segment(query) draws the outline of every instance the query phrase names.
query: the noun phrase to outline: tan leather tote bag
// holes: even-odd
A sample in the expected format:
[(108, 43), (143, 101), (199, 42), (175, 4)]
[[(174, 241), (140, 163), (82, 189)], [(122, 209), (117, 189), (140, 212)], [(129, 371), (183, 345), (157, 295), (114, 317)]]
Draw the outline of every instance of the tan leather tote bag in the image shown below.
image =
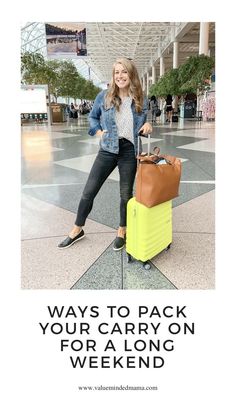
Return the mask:
[[(154, 148), (154, 155), (141, 155), (137, 156), (138, 166), (136, 177), (136, 200), (140, 203), (150, 208), (157, 205), (170, 200), (178, 196), (179, 194), (179, 187), (181, 175), (181, 163), (180, 159), (169, 155), (159, 154), (160, 150), (159, 148)], [(158, 161), (164, 160), (167, 162), (164, 164), (158, 164)]]

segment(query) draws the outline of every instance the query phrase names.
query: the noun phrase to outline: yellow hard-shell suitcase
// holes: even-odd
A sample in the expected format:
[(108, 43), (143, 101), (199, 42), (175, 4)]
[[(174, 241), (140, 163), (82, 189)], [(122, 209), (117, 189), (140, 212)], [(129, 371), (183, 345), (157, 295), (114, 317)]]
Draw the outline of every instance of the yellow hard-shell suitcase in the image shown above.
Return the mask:
[(148, 261), (165, 249), (169, 249), (172, 241), (172, 200), (163, 203), (153, 207), (149, 208), (136, 201), (135, 196), (129, 200), (127, 207), (127, 219), (126, 242), (127, 261), (130, 262), (134, 258), (143, 262), (144, 268), (148, 270), (151, 267)]

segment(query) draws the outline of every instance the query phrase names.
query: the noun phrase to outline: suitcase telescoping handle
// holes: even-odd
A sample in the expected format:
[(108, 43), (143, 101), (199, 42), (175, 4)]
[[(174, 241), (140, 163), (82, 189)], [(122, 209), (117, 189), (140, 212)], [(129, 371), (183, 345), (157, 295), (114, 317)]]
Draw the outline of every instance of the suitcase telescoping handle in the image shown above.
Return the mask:
[[(144, 137), (148, 138), (148, 157), (150, 154), (150, 144), (151, 142), (150, 133), (146, 134), (143, 134), (142, 130), (143, 131), (142, 129), (139, 133), (139, 137)], [(138, 156), (140, 153), (139, 154), (140, 149), (140, 138), (138, 138)]]

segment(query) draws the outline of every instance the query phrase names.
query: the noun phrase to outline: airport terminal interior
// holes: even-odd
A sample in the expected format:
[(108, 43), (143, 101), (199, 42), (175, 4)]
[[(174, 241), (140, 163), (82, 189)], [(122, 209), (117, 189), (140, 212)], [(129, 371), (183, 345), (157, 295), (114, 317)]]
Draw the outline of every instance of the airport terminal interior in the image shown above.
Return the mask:
[[(178, 197), (172, 200), (173, 239), (169, 250), (165, 250), (151, 259), (151, 269), (145, 270), (141, 262), (136, 260), (128, 262), (125, 248), (120, 251), (113, 251), (113, 244), (119, 224), (119, 174), (116, 168), (99, 191), (84, 228), (85, 238), (64, 250), (58, 249), (58, 243), (66, 238), (74, 223), (79, 201), (91, 168), (99, 148), (99, 138), (88, 135), (89, 123), (88, 114), (78, 114), (78, 118), (72, 118), (67, 114), (65, 120), (61, 122), (30, 120), (21, 124), (22, 140), (22, 254), (21, 287), (25, 289), (94, 289), (98, 290), (143, 289), (204, 289), (215, 289), (215, 115), (212, 109), (202, 109), (201, 114), (179, 114), (178, 121), (166, 122), (165, 112), (152, 123), (151, 111), (148, 112), (148, 121), (153, 124), (153, 131), (151, 135), (151, 152), (155, 146), (160, 147), (161, 152), (178, 157), (182, 164), (182, 172)], [(94, 83), (102, 88), (111, 78), (112, 64), (119, 55), (130, 56), (137, 65), (145, 94), (149, 97), (149, 87), (167, 70), (173, 67), (173, 62), (183, 63), (189, 56), (201, 53), (200, 48), (205, 46), (204, 53), (214, 55), (215, 47), (214, 33), (215, 23), (117, 23), (88, 23), (86, 27), (88, 35), (86, 60), (76, 60), (82, 74), (86, 78), (94, 78)], [(45, 50), (45, 35), (42, 34), (43, 24), (29, 23), (22, 27), (22, 51), (27, 51), (41, 49), (42, 54)], [(215, 94), (214, 82), (206, 95), (212, 99)], [(147, 140), (142, 138), (143, 150), (147, 152)], [(102, 55), (95, 51), (96, 47), (103, 48)], [(127, 46), (123, 45), (126, 36)]]

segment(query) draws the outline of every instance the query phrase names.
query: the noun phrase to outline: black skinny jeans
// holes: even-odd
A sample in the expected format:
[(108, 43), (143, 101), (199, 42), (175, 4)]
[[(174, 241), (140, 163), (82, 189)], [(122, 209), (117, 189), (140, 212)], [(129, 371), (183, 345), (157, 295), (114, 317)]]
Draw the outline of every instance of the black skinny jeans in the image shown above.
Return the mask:
[(102, 149), (100, 149), (91, 170), (78, 207), (77, 216), (75, 223), (78, 226), (83, 226), (92, 208), (94, 199), (105, 181), (117, 165), (118, 166), (120, 178), (120, 226), (122, 227), (126, 226), (127, 201), (132, 197), (133, 191), (133, 186), (136, 172), (137, 162), (135, 156), (134, 145), (129, 141), (123, 138), (119, 140), (119, 154), (110, 153)]

